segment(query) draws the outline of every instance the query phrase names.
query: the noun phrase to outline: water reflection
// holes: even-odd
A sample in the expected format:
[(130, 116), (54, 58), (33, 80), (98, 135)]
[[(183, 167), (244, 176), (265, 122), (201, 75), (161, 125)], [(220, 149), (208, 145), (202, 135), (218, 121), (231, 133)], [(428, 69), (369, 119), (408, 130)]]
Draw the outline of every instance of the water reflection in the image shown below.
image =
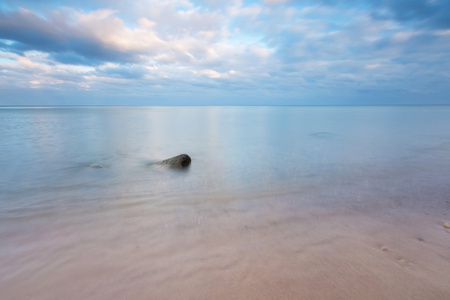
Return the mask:
[[(399, 174), (418, 172), (430, 166), (450, 166), (448, 147), (450, 127), (448, 122), (449, 108), (429, 108), (425, 109), (386, 107), (373, 108), (357, 107), (112, 107), (98, 108), (1, 109), (0, 129), (1, 149), (0, 166), (3, 171), (0, 178), (2, 205), (7, 206), (21, 205), (16, 200), (19, 194), (24, 204), (28, 201), (54, 201), (60, 203), (64, 198), (77, 199), (83, 203), (95, 203), (106, 197), (125, 199), (183, 199), (187, 197), (216, 198), (228, 196), (238, 198), (244, 195), (269, 193), (279, 189), (288, 192), (330, 190), (329, 194), (345, 193), (345, 187), (375, 189), (379, 187), (379, 178), (390, 177), (392, 181)], [(153, 167), (152, 162), (180, 154), (188, 153), (193, 160), (188, 172), (174, 172)], [(88, 168), (89, 165), (102, 165), (104, 168)]]

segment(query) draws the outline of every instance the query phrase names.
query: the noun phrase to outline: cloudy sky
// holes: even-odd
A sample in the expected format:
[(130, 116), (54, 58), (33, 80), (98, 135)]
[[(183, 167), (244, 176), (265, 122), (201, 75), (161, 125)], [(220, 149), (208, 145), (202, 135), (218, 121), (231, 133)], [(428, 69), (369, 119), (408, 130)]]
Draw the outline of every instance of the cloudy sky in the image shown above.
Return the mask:
[(0, 105), (89, 105), (240, 105), (405, 104), (450, 104), (450, 1), (446, 0), (266, 0), (256, 1), (226, 0), (138, 0), (130, 1), (108, 0), (0, 0)]

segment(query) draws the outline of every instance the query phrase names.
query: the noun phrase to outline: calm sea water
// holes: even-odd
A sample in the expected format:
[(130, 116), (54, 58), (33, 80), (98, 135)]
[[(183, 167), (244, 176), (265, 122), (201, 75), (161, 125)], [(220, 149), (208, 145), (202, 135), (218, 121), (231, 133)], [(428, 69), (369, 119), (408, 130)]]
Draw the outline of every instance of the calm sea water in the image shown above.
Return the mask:
[[(89, 209), (113, 203), (119, 205), (166, 205), (170, 204), (191, 205), (207, 202), (253, 199), (267, 195), (288, 194), (297, 195), (298, 206), (305, 202), (332, 206), (367, 207), (374, 205), (413, 207), (440, 211), (449, 209), (450, 178), (450, 107), (52, 107), (34, 108), (0, 108), (0, 218), (38, 214), (43, 212), (69, 210), (73, 208)], [(151, 163), (187, 152), (192, 158), (192, 164), (187, 170), (179, 171), (164, 169)], [(101, 164), (104, 168), (92, 168), (91, 164)]]

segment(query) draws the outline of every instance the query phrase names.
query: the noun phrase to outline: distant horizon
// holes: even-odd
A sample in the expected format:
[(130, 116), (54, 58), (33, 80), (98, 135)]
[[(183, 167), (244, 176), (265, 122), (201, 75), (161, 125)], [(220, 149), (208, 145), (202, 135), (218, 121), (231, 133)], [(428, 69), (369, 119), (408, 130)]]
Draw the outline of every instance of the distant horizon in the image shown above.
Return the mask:
[(138, 0), (131, 3), (102, 0), (81, 0), (77, 2), (50, 0), (16, 0), (0, 2), (0, 105), (62, 106), (66, 105), (133, 106), (222, 106), (349, 105), (368, 106), (391, 105), (450, 105), (450, 17), (450, 1), (438, 0), (372, 0), (356, 1), (334, 0), (238, 0), (222, 1), (200, 0)]
[(371, 104), (361, 105), (355, 104), (329, 105), (325, 104), (321, 105), (301, 105), (303, 104), (295, 105), (282, 104), (266, 105), (202, 105), (137, 105), (111, 105), (107, 104), (99, 105), (80, 105), (74, 104), (60, 105), (56, 104), (54, 105), (0, 105), (0, 108), (41, 108), (64, 107), (94, 108), (97, 107), (119, 107), (117, 108), (124, 107), (437, 107), (441, 106), (444, 107), (450, 106), (450, 104), (402, 104), (398, 105), (392, 104)]

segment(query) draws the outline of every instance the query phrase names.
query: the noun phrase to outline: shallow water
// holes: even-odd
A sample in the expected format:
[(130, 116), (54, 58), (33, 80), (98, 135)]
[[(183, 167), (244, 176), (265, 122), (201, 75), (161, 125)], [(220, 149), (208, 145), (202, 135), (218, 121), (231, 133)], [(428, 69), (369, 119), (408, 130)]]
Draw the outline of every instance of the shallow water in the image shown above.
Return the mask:
[[(324, 277), (321, 272), (309, 278), (301, 269), (312, 263), (327, 274), (341, 276), (371, 272), (370, 281), (375, 282), (385, 275), (378, 274), (383, 259), (373, 255), (363, 256), (353, 264), (346, 261), (347, 256), (339, 256), (331, 263), (324, 257), (341, 248), (354, 257), (359, 246), (380, 248), (382, 242), (410, 238), (417, 244), (417, 234), (399, 224), (414, 224), (415, 220), (423, 222), (423, 234), (433, 241), (427, 251), (441, 260), (427, 260), (440, 268), (450, 266), (450, 234), (442, 228), (450, 211), (450, 107), (77, 107), (13, 108), (0, 108), (0, 270), (0, 287), (7, 299), (22, 298), (31, 295), (39, 299), (78, 298), (76, 292), (81, 289), (83, 297), (96, 298), (124, 297), (143, 298), (176, 298), (176, 290), (193, 298), (223, 297), (252, 298), (328, 298), (332, 294), (343, 298), (361, 298), (361, 291), (344, 292), (347, 282), (330, 281), (325, 289), (334, 286), (343, 288), (335, 294), (320, 293), (314, 276)], [(417, 291), (398, 296), (395, 287), (383, 294), (372, 293), (373, 299), (389, 299), (395, 294), (397, 299), (431, 295), (436, 299), (446, 299), (450, 292), (450, 286), (437, 282)], [(181, 171), (168, 169), (153, 163), (181, 153), (188, 153), (192, 159), (191, 167)], [(433, 277), (423, 269), (406, 281), (415, 284), (421, 276)], [(433, 274), (437, 278), (450, 276), (449, 269), (436, 269)], [(412, 245), (411, 256), (419, 260), (425, 256)], [(297, 287), (300, 282), (307, 282), (315, 288)], [(394, 266), (403, 254), (391, 257)], [(330, 225), (338, 229), (336, 235), (330, 235)], [(210, 283), (210, 288), (200, 288), (205, 280)], [(258, 293), (262, 286), (271, 287), (268, 291)], [(366, 240), (369, 234), (383, 237)], [(381, 288), (389, 283), (380, 280)], [(267, 265), (267, 259), (277, 263)], [(322, 246), (311, 251), (317, 243)], [(95, 284), (97, 276), (102, 284)], [(219, 285), (229, 286), (224, 291)], [(393, 232), (383, 236), (385, 230)]]
[[(120, 193), (120, 198), (143, 199), (150, 201), (171, 198), (175, 201), (181, 196), (234, 197), (251, 196), (281, 191), (285, 192), (322, 193), (340, 194), (348, 191), (392, 195), (398, 193), (429, 194), (436, 185), (445, 188), (442, 183), (449, 182), (450, 150), (450, 107), (127, 107), (59, 108), (12, 108), (0, 110), (0, 169), (1, 213), (18, 213), (26, 207), (53, 209), (74, 205), (86, 206), (99, 204)], [(156, 167), (150, 163), (186, 152), (193, 158), (192, 167), (183, 172), (172, 172)], [(433, 204), (438, 210), (442, 209), (440, 201), (431, 195)], [(95, 163), (105, 168), (90, 168)], [(383, 181), (392, 187), (383, 187)]]

